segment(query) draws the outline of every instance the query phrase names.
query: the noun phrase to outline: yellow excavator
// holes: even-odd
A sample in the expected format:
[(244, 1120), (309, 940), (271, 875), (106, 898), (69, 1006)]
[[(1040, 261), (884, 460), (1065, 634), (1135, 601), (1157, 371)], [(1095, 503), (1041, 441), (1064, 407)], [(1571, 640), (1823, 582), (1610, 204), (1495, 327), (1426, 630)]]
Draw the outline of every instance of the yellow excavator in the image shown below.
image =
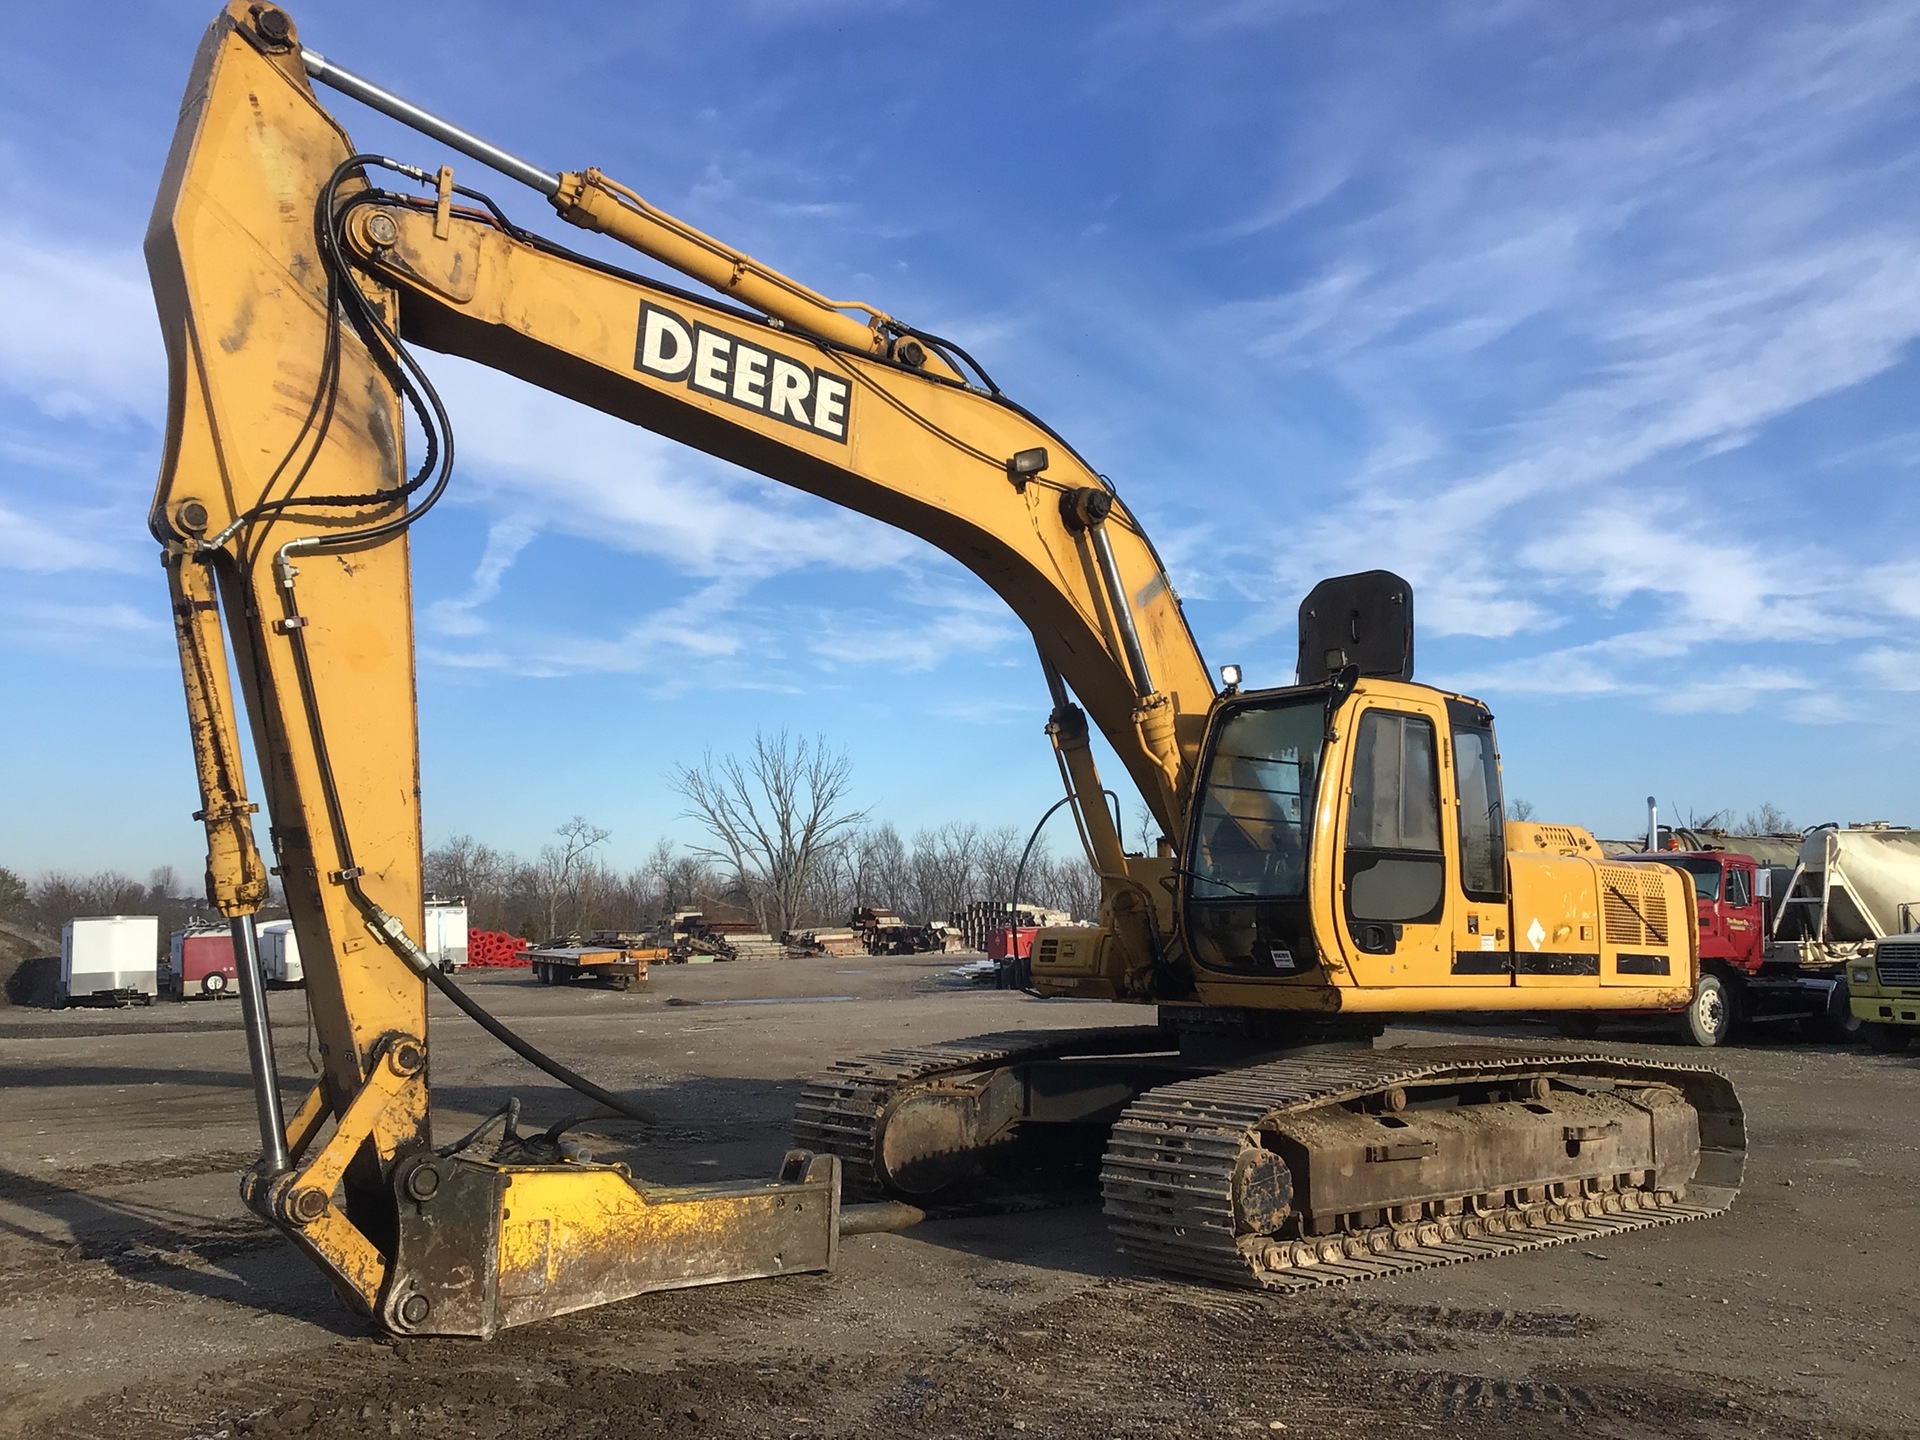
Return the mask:
[[(1726, 1079), (1700, 1068), (1511, 1046), (1374, 1049), (1385, 1016), (1436, 1012), (1680, 1010), (1699, 968), (1692, 905), (1676, 872), (1607, 864), (1583, 830), (1504, 823), (1492, 718), (1480, 702), (1413, 683), (1412, 591), (1382, 571), (1325, 582), (1302, 604), (1297, 684), (1266, 690), (1214, 685), (1153, 545), (1110, 484), (959, 347), (868, 305), (828, 299), (670, 216), (597, 170), (551, 174), (429, 114), (304, 46), (283, 9), (230, 0), (199, 49), (146, 244), (169, 359), (170, 423), (151, 523), (168, 575), (208, 843), (208, 891), (235, 935), (263, 1152), (242, 1183), (246, 1201), (322, 1267), (348, 1302), (399, 1335), (474, 1335), (651, 1290), (832, 1267), (839, 1235), (1075, 1184), (1096, 1185), (1126, 1252), (1171, 1273), (1281, 1290), (1363, 1278), (1715, 1213), (1731, 1202), (1745, 1153), (1741, 1109)], [(1099, 926), (1039, 933), (1026, 988), (1156, 1007), (1149, 1025), (1013, 1033), (846, 1060), (805, 1087), (792, 1151), (772, 1181), (663, 1188), (586, 1156), (560, 1125), (523, 1135), (512, 1105), (468, 1136), (437, 1144), (429, 1123), (429, 985), (534, 1064), (616, 1113), (647, 1114), (531, 1047), (424, 956), (409, 534), (450, 483), (453, 430), (413, 346), (465, 357), (923, 537), (978, 574), (1030, 628), (1054, 705), (1047, 729), (1104, 900)], [(715, 293), (693, 293), (585, 256), (520, 227), (451, 171), (361, 152), (315, 96), (328, 85), (549, 198), (562, 220), (628, 245)], [(323, 1071), (301, 1105), (282, 1113), (252, 927), (270, 873), (257, 850), (238, 733), (245, 706), (276, 863), (301, 946)], [(1125, 853), (1090, 746), (1090, 724), (1111, 744), (1165, 836), (1154, 856)]]

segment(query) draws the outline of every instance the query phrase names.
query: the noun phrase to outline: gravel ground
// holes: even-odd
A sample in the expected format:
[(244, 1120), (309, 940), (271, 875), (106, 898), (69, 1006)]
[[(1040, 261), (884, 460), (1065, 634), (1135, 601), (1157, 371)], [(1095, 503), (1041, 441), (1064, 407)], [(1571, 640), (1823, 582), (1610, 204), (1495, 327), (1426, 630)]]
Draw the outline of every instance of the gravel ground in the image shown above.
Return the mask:
[[(238, 1205), (234, 1176), (249, 1157), (252, 1120), (237, 1013), (229, 1003), (115, 1012), (6, 1012), (0, 1044), (0, 1437), (455, 1436), (1199, 1436), (1286, 1432), (1287, 1436), (1904, 1437), (1920, 1432), (1920, 1308), (1910, 1254), (1920, 1227), (1920, 1061), (1780, 1038), (1713, 1056), (1738, 1084), (1748, 1110), (1752, 1155), (1743, 1195), (1727, 1217), (1288, 1299), (1215, 1290), (1141, 1274), (1111, 1247), (1091, 1206), (947, 1222), (846, 1242), (838, 1272), (647, 1297), (515, 1331), (492, 1342), (383, 1342), (343, 1310), (316, 1271)], [(645, 993), (542, 989), (509, 972), (469, 977), (474, 993), (540, 1045), (663, 1111), (670, 1124), (631, 1156), (638, 1172), (660, 1181), (772, 1177), (799, 1078), (845, 1052), (1009, 1028), (1138, 1022), (1133, 1011), (945, 986), (946, 960), (819, 960), (658, 969)], [(516, 1092), (535, 1121), (577, 1106), (435, 1000), (434, 1068), (441, 1133), (454, 1134)], [(275, 995), (275, 1038), (290, 1096), (309, 1073), (302, 999)], [(1406, 1025), (1381, 1044), (1445, 1043), (1461, 1033)], [(1662, 1034), (1606, 1036), (1623, 1053), (1660, 1053)]]

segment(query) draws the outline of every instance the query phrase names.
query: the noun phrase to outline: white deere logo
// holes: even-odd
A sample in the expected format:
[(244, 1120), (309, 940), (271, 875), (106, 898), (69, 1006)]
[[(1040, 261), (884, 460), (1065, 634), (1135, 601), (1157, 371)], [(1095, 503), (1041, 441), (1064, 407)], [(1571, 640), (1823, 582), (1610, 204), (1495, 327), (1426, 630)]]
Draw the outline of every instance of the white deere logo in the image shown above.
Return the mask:
[(634, 368), (662, 379), (682, 381), (691, 389), (755, 411), (844, 444), (848, 436), (850, 387), (845, 377), (815, 368), (698, 322), (689, 322), (671, 311), (650, 302), (642, 302)]

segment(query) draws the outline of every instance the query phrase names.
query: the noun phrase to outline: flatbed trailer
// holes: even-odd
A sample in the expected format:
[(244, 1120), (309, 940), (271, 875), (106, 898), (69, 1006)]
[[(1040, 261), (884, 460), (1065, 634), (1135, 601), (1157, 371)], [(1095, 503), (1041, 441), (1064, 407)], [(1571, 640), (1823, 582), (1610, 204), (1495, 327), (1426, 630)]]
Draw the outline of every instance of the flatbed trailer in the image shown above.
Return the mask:
[(535, 980), (543, 985), (566, 984), (585, 978), (624, 991), (647, 986), (649, 962), (667, 959), (667, 950), (596, 945), (537, 947), (526, 952)]

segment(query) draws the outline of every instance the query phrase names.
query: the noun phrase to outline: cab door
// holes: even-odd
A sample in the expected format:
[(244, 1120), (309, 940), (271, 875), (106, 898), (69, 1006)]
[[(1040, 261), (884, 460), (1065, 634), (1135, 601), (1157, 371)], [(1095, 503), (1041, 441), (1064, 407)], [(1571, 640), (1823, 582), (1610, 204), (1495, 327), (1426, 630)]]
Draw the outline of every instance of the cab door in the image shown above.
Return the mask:
[(1702, 863), (1690, 860), (1684, 870), (1696, 892), (1699, 943), (1702, 956), (1729, 960), (1733, 959), (1722, 903), (1724, 877), (1720, 861)]
[(1749, 971), (1757, 969), (1762, 962), (1764, 951), (1764, 906), (1755, 895), (1755, 869), (1744, 863), (1733, 861), (1726, 864), (1722, 888), (1722, 924), (1726, 933), (1729, 958), (1734, 965)]
[(1513, 948), (1509, 922), (1504, 806), (1499, 763), (1490, 714), (1477, 703), (1451, 697), (1446, 702), (1449, 735), (1443, 741), (1443, 774), (1451, 773), (1451, 784), (1443, 784), (1443, 822), (1455, 841), (1455, 870), (1460, 894), (1453, 906), (1450, 982), (1458, 986), (1511, 986), (1513, 979)]
[(1453, 950), (1447, 831), (1442, 822), (1440, 717), (1424, 705), (1367, 698), (1341, 718), (1342, 727), (1352, 726), (1339, 835), (1338, 924), (1350, 974), (1362, 986), (1429, 986), (1448, 983)]

